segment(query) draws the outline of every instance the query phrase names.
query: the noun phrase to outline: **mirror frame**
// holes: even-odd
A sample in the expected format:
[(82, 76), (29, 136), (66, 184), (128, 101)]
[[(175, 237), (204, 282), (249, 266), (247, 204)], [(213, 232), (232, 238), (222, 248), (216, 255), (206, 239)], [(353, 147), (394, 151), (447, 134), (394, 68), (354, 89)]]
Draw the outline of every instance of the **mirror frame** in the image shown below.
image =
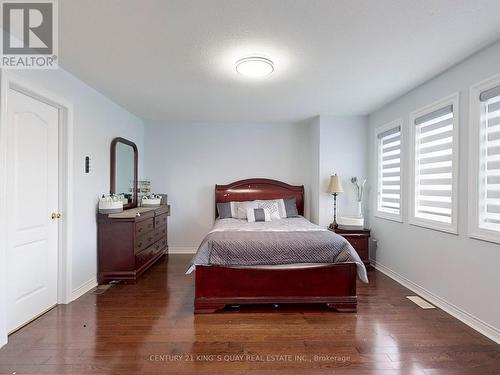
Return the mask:
[(124, 205), (124, 209), (134, 208), (138, 206), (138, 149), (135, 143), (126, 139), (119, 137), (113, 139), (111, 143), (110, 158), (110, 194), (116, 194), (116, 146), (119, 142), (132, 147), (134, 152), (134, 169), (133, 198), (133, 202), (126, 205)]

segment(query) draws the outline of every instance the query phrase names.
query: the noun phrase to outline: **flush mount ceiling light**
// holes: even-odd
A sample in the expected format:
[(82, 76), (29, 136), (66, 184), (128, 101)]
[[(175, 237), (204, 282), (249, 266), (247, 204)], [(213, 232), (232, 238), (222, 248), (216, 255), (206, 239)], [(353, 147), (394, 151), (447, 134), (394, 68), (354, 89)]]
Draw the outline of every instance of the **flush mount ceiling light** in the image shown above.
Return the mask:
[(274, 70), (274, 63), (269, 59), (263, 57), (257, 56), (252, 56), (250, 57), (246, 57), (241, 59), (236, 62), (235, 67), (237, 72), (243, 75), (254, 78), (264, 77), (270, 75)]

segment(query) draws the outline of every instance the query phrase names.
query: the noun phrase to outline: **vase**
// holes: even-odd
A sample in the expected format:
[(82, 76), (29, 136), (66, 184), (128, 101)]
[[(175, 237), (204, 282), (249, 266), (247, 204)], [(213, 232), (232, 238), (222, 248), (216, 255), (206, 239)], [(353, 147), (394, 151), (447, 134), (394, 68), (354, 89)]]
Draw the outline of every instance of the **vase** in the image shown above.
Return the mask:
[(363, 202), (359, 201), (357, 203), (357, 217), (358, 217), (362, 218), (363, 216), (362, 207), (362, 203)]

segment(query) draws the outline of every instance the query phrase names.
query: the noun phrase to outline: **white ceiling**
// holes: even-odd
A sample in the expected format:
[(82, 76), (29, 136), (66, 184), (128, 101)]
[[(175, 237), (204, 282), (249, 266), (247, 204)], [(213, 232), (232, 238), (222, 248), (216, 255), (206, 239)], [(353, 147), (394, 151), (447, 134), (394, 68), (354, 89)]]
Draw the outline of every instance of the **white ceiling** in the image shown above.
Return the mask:
[[(367, 114), (489, 44), (500, 38), (500, 0), (292, 0), (60, 0), (60, 62), (63, 67), (132, 112), (148, 120), (199, 121), (297, 121), (319, 114)], [(256, 81), (243, 78), (235, 73), (234, 61), (250, 53), (262, 53), (274, 60), (276, 71), (268, 78)]]

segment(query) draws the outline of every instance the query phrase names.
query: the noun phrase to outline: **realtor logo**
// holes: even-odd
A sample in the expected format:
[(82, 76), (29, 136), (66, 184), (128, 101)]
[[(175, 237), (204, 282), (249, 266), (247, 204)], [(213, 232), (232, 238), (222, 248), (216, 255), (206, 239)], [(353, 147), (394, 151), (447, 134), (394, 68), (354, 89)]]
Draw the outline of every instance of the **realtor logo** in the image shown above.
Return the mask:
[(2, 24), (1, 67), (5, 69), (52, 69), (57, 68), (57, 19), (57, 4), (55, 0), (33, 0), (29, 2), (1, 0)]

